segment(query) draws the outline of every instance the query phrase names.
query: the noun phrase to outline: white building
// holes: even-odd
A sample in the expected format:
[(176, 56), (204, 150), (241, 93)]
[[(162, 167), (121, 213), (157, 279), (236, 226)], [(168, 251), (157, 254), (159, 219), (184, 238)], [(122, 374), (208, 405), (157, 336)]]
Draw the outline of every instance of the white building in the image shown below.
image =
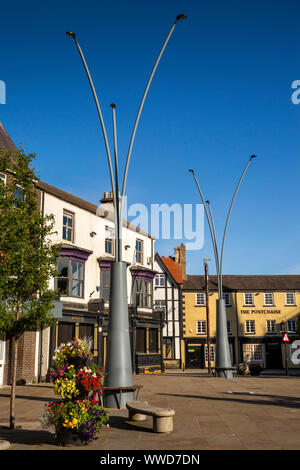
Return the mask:
[(165, 368), (181, 368), (181, 339), (182, 334), (181, 321), (181, 287), (185, 274), (185, 248), (182, 243), (181, 246), (175, 248), (175, 258), (171, 257), (166, 257), (160, 256), (157, 252), (155, 255), (154, 270), (158, 272), (155, 277), (154, 282), (154, 300), (155, 308), (159, 309), (163, 309), (164, 313), (163, 342), (163, 359)]
[[(39, 195), (41, 212), (45, 215), (53, 214), (55, 219), (54, 233), (51, 237), (52, 243), (61, 245), (57, 268), (58, 272), (57, 278), (51, 280), (51, 287), (61, 289), (59, 308), (55, 311), (56, 323), (54, 327), (35, 332), (26, 332), (19, 341), (19, 350), (17, 378), (29, 382), (33, 380), (44, 380), (48, 374), (54, 350), (59, 344), (67, 342), (73, 338), (92, 337), (94, 344), (93, 360), (104, 366), (105, 362), (111, 265), (114, 260), (114, 235), (113, 202), (111, 193), (104, 193), (100, 207), (39, 180), (36, 184)], [(154, 238), (148, 234), (124, 220), (123, 223), (122, 260), (128, 263), (127, 278), (129, 324), (132, 355), (133, 372), (158, 372), (162, 370), (162, 355), (161, 312), (153, 309), (153, 280), (156, 273), (153, 268), (154, 260)], [(0, 385), (10, 382), (10, 372), (9, 341), (4, 337), (0, 338)], [(17, 150), (0, 122), (0, 147), (7, 151)], [(5, 174), (1, 180), (5, 181)]]

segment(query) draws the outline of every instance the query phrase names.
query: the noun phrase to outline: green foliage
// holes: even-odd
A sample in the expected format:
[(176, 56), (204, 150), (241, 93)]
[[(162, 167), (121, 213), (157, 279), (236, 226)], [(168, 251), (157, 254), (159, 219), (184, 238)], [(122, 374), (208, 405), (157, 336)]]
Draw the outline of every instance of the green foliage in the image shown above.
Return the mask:
[[(39, 209), (38, 192), (36, 188), (37, 177), (31, 164), (36, 155), (32, 154), (25, 155), (21, 149), (17, 154), (4, 153), (0, 151), (0, 173), (7, 173), (6, 184), (0, 182), (0, 324), (0, 333), (6, 333), (7, 337), (14, 336), (18, 337), (25, 331), (35, 330), (42, 326), (51, 326), (53, 322), (51, 311), (54, 305), (54, 300), (58, 298), (58, 292), (49, 288), (49, 280), (56, 275), (56, 268), (59, 246), (52, 245), (50, 239), (54, 226), (54, 217), (50, 215), (44, 217)], [(18, 187), (18, 193), (14, 192)]]

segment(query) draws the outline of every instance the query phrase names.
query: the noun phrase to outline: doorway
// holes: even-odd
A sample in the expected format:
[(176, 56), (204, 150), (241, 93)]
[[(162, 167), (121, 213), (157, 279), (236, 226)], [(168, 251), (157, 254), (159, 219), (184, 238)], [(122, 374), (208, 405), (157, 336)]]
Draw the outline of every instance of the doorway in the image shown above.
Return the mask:
[(201, 369), (204, 368), (204, 349), (203, 345), (187, 345), (187, 368), (197, 369)]
[(282, 360), (281, 344), (279, 343), (267, 343), (266, 346), (266, 368), (271, 369), (280, 369), (283, 367)]

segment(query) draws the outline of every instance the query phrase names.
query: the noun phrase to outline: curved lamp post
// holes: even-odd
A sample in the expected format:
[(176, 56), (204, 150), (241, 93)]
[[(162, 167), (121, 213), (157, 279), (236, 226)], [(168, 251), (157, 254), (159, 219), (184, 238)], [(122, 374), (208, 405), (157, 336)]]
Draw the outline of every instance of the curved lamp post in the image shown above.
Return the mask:
[(221, 256), (219, 260), (219, 257), (214, 222), (211, 206), (209, 200), (205, 201), (197, 179), (193, 169), (189, 170), (193, 176), (203, 204), (210, 231), (214, 253), (216, 266), (218, 289), (218, 296), (216, 308), (217, 318), (216, 343), (216, 376), (228, 378), (232, 377), (230, 352), (227, 329), (227, 322), (225, 301), (223, 297), (222, 274), (224, 248), (227, 229), (232, 209), (238, 190), (246, 172), (251, 162), (256, 156), (252, 155), (246, 165), (239, 180), (232, 199), (226, 221), (224, 230), (221, 251)]
[[(129, 164), (136, 132), (146, 97), (158, 64), (178, 21), (185, 19), (187, 15), (178, 15), (167, 36), (160, 51), (149, 78), (140, 104), (131, 137), (126, 161), (122, 187), (121, 200), (119, 194), (119, 177), (116, 120), (115, 104), (111, 104), (112, 112), (114, 144), (114, 170), (107, 137), (99, 102), (87, 64), (75, 34), (71, 31), (65, 34), (74, 39), (88, 78), (97, 109), (104, 139), (109, 169), (113, 197), (115, 232), (115, 260), (112, 264), (111, 274), (109, 310), (108, 339), (106, 366), (106, 373), (104, 385), (112, 388), (129, 387), (133, 385), (132, 365), (129, 332), (128, 308), (127, 299), (127, 263), (122, 261), (122, 221), (123, 207)], [(126, 402), (133, 399), (133, 392), (116, 393), (107, 391), (104, 395), (104, 403), (107, 408), (125, 408)]]

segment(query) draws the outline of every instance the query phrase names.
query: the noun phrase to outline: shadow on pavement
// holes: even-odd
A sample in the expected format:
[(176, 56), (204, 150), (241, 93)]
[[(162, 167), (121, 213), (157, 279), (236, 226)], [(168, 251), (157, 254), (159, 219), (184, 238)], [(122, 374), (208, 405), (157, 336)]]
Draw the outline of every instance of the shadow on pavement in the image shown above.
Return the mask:
[(57, 442), (53, 433), (47, 431), (22, 429), (22, 428), (12, 430), (8, 428), (3, 428), (3, 426), (0, 430), (0, 439), (6, 440), (13, 444), (35, 445), (46, 444), (53, 445), (58, 448)]
[(110, 416), (109, 419), (109, 424), (110, 428), (113, 428), (123, 430), (150, 432), (151, 433), (153, 432), (148, 420), (142, 421), (137, 421), (133, 422), (129, 421), (126, 417), (122, 416)]
[[(216, 397), (200, 395), (186, 395), (162, 393), (158, 394), (164, 396), (169, 396), (185, 398), (189, 398), (207, 400), (229, 402), (227, 401), (235, 402), (243, 404), (264, 405), (269, 405), (280, 406), (290, 408), (300, 408), (300, 397), (291, 397), (272, 395), (255, 394), (254, 392), (250, 396), (254, 398), (250, 400), (238, 398), (233, 398), (232, 395), (242, 395), (249, 396), (249, 392), (233, 392), (227, 397)], [(274, 400), (260, 400), (255, 398), (257, 397), (268, 397)]]

